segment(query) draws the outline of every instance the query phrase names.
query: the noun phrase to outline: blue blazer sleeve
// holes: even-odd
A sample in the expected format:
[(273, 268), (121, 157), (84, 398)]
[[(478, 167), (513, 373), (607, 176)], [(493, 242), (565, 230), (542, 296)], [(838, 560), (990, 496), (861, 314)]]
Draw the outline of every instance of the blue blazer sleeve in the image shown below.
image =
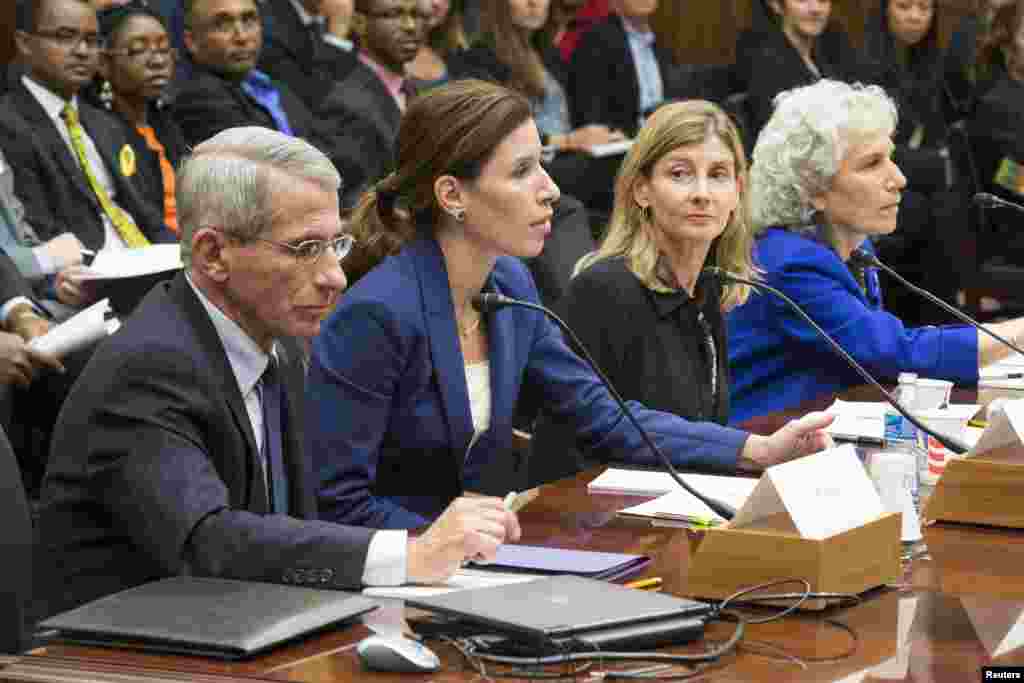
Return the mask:
[(378, 528), (413, 528), (429, 523), (428, 519), (396, 503), (393, 499), (373, 495), (380, 449), (388, 430), (392, 429), (392, 407), (403, 371), (409, 364), (410, 349), (409, 336), (385, 305), (365, 299), (343, 302), (314, 341), (307, 387), (309, 418), (307, 444), (314, 471), (319, 478), (318, 506), (321, 519)]

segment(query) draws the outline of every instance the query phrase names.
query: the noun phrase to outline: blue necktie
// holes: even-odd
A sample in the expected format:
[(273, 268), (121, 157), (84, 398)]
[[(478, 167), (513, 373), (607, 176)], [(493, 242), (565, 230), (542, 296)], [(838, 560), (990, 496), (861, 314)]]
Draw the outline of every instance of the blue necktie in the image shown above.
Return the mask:
[(293, 135), (287, 115), (281, 103), (280, 91), (275, 87), (269, 76), (257, 70), (253, 69), (241, 84), (242, 89), (268, 112), (273, 119), (276, 127), (279, 132), (289, 135)]
[(278, 514), (288, 514), (288, 484), (283, 455), (283, 439), (286, 402), (277, 369), (277, 361), (272, 357), (261, 379), (260, 384), (264, 431), (263, 438), (263, 456), (266, 469), (271, 512)]

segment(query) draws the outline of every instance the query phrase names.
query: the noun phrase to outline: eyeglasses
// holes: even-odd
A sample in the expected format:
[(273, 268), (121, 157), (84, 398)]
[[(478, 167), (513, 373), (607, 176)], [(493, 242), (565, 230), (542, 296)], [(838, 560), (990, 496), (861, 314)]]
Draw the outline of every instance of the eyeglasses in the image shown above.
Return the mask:
[(102, 49), (106, 45), (104, 40), (98, 33), (80, 33), (76, 31), (67, 29), (61, 29), (54, 31), (39, 31), (31, 32), (29, 34), (49, 40), (68, 50), (72, 50), (84, 44), (87, 50), (95, 51)]
[(256, 237), (248, 238), (232, 233), (223, 232), (240, 241), (251, 241), (263, 243), (274, 246), (288, 253), (299, 261), (306, 264), (315, 264), (329, 248), (333, 252), (338, 261), (343, 260), (350, 252), (356, 240), (349, 234), (343, 234), (328, 240), (304, 240), (295, 244)]
[(430, 18), (430, 13), (423, 12), (413, 9), (393, 8), (388, 10), (376, 11), (371, 11), (363, 10), (362, 13), (367, 16), (382, 21), (400, 23), (403, 19), (408, 19), (415, 23), (426, 23)]
[(215, 17), (212, 21), (208, 22), (207, 27), (210, 31), (223, 34), (246, 33), (254, 31), (262, 27), (262, 21), (258, 12), (249, 12), (238, 16), (222, 15)]
[(177, 60), (178, 54), (177, 49), (171, 46), (147, 46), (143, 47), (133, 47), (121, 50), (107, 50), (106, 54), (112, 56), (121, 57), (125, 57), (131, 60), (145, 63), (150, 61), (155, 57), (159, 57), (163, 59)]

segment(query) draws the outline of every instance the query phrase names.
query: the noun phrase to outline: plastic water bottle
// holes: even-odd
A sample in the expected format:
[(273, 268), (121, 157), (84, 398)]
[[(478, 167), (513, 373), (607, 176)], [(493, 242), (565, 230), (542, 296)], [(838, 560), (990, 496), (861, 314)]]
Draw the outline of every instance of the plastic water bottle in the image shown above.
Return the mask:
[[(890, 405), (886, 408), (884, 437), (886, 452), (903, 454), (912, 459), (913, 467), (907, 470), (913, 472), (913, 476), (909, 476), (905, 484), (910, 491), (915, 510), (920, 514), (920, 471), (922, 466), (927, 466), (927, 452), (920, 448), (917, 442), (917, 428)], [(908, 410), (913, 410), (916, 397), (916, 388), (917, 374), (900, 372), (896, 399)]]

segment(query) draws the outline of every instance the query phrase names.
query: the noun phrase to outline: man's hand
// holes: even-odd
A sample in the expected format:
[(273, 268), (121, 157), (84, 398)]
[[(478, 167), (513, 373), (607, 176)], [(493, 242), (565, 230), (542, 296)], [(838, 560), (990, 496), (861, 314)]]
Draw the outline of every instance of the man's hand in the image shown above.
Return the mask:
[(490, 497), (464, 497), (454, 500), (436, 521), (419, 537), (409, 541), (407, 578), (410, 583), (435, 583), (447, 579), (468, 559), (494, 560), (499, 545), (505, 542), (518, 540), (521, 532), (516, 515), (506, 510), (501, 499)]
[(834, 445), (830, 435), (823, 430), (834, 421), (834, 415), (821, 412), (812, 412), (796, 420), (791, 421), (770, 436), (750, 435), (741, 454), (738, 465), (739, 469), (751, 471), (759, 471), (769, 466), (821, 451)]
[(81, 264), (83, 257), (82, 253), (83, 245), (76, 236), (71, 233), (64, 233), (48, 241), (42, 246), (53, 260), (59, 272), (69, 267)]
[(30, 385), (38, 369), (44, 367), (48, 367), (59, 372), (64, 372), (64, 367), (57, 358), (48, 354), (39, 353), (28, 348), (25, 341), (17, 335), (8, 333), (0, 332), (0, 384), (14, 384), (21, 387), (26, 388)]
[(55, 283), (55, 289), (58, 300), (67, 305), (79, 308), (94, 302), (99, 294), (94, 282), (81, 280), (79, 276), (82, 270), (82, 266), (73, 266), (58, 272)]
[(51, 322), (33, 313), (19, 316), (10, 326), (12, 332), (18, 335), (26, 342), (32, 341), (31, 340), (48, 332), (51, 327)]

